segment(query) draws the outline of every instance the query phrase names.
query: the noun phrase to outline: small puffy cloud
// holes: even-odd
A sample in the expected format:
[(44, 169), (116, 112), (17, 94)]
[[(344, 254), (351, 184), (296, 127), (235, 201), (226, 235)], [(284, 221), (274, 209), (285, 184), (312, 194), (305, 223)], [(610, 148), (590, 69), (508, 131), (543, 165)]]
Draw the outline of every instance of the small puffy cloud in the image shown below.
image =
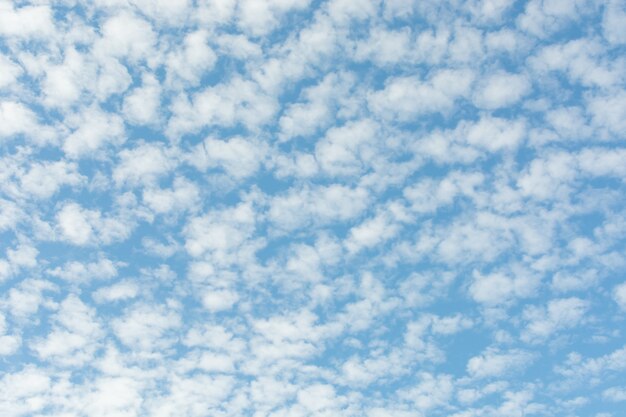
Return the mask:
[(33, 132), (38, 126), (36, 114), (31, 110), (21, 103), (13, 101), (0, 101), (0, 138), (7, 138), (15, 135)]
[(180, 25), (184, 19), (188, 18), (188, 14), (194, 11), (190, 6), (192, 5), (192, 0), (179, 0), (174, 2), (167, 0), (132, 0), (131, 4), (132, 4), (143, 13), (158, 22), (159, 26), (163, 24), (168, 25)]
[(0, 335), (0, 356), (9, 356), (15, 354), (19, 349), (22, 345), (22, 338), (18, 335)]
[(124, 345), (138, 353), (144, 352), (148, 353), (169, 347), (174, 341), (171, 336), (171, 332), (180, 326), (181, 320), (179, 313), (169, 309), (164, 306), (137, 304), (128, 309), (124, 315), (114, 320), (112, 326), (114, 333), (117, 337)]
[(380, 132), (376, 123), (368, 119), (350, 122), (343, 126), (331, 129), (327, 131), (325, 137), (317, 143), (315, 151), (316, 158), (322, 169), (332, 176), (336, 176), (355, 175), (363, 172), (369, 161), (378, 153), (376, 149), (379, 138)]
[(568, 153), (561, 152), (550, 154), (542, 158), (533, 159), (517, 181), (518, 186), (523, 194), (539, 200), (546, 200), (565, 197), (571, 190), (571, 186), (578, 173), (577, 168), (577, 162), (575, 157)]
[(212, 312), (216, 312), (228, 310), (232, 308), (233, 306), (239, 299), (237, 292), (231, 290), (221, 289), (215, 290), (209, 290), (204, 293), (201, 298), (202, 304), (206, 309)]
[(241, 125), (246, 127), (250, 131), (256, 132), (273, 118), (278, 109), (276, 98), (269, 96), (254, 82), (237, 76), (228, 82), (209, 87), (193, 95), (191, 100), (185, 95), (180, 95), (174, 99), (170, 107), (172, 115), (168, 122), (166, 133), (169, 137), (177, 138), (187, 133), (195, 132), (206, 126), (215, 126), (225, 128)]
[(497, 151), (505, 149), (514, 149), (519, 146), (526, 133), (526, 123), (522, 120), (512, 120), (501, 118), (485, 116), (481, 118), (478, 122), (471, 124), (463, 124), (457, 128), (457, 134), (463, 135), (469, 144), (492, 151)]
[(116, 264), (107, 258), (102, 258), (94, 262), (87, 262), (71, 261), (48, 271), (49, 275), (60, 278), (67, 281), (79, 283), (84, 282), (88, 282), (94, 280), (104, 280), (116, 277), (118, 273)]
[(455, 389), (454, 381), (450, 375), (440, 374), (442, 375), (434, 375), (424, 372), (419, 375), (420, 382), (413, 388), (411, 388), (402, 393), (403, 397), (412, 402), (414, 407), (418, 410), (423, 413), (433, 409), (444, 408), (451, 402), (453, 393)]
[(517, 26), (532, 35), (542, 38), (548, 37), (549, 35), (562, 29), (573, 22), (575, 22), (581, 18), (586, 10), (586, 6), (587, 0), (574, 0), (566, 2), (557, 1), (531, 0), (525, 4), (524, 12), (517, 17)]
[(7, 57), (1, 54), (0, 55), (0, 89), (10, 87), (16, 83), (18, 78), (23, 72), (22, 68)]
[(60, 239), (74, 245), (81, 246), (89, 245), (98, 242), (106, 244), (127, 238), (131, 231), (132, 227), (126, 220), (122, 220), (112, 217), (104, 217), (99, 210), (93, 210), (84, 208), (76, 202), (68, 202), (63, 205), (56, 215), (56, 221), (58, 230), (60, 234)]
[(12, 276), (19, 274), (21, 271), (35, 268), (38, 264), (37, 257), (39, 255), (39, 251), (35, 247), (28, 243), (24, 242), (19, 244), (14, 248), (8, 248), (6, 251), (6, 259), (0, 259), (0, 282)]
[(400, 231), (400, 225), (395, 222), (391, 216), (384, 214), (380, 214), (350, 229), (349, 236), (345, 244), (349, 252), (354, 253), (366, 248), (373, 248), (391, 238)]
[(66, 137), (63, 145), (63, 149), (68, 156), (72, 158), (93, 157), (107, 144), (119, 145), (125, 141), (123, 119), (116, 114), (112, 114), (101, 109), (97, 108), (87, 108), (81, 113), (68, 118), (70, 126), (74, 129), (71, 134)]
[(503, 15), (507, 13), (514, 4), (514, 0), (475, 0), (468, 2), (468, 8), (478, 21), (491, 23), (501, 21)]
[(92, 69), (86, 59), (84, 55), (78, 52), (73, 48), (68, 48), (65, 52), (64, 61), (58, 65), (47, 67), (45, 78), (42, 83), (43, 91), (45, 97), (44, 101), (47, 106), (64, 109), (68, 108), (80, 99), (84, 88), (88, 82), (87, 77), (93, 73)]
[(488, 348), (478, 356), (471, 357), (467, 364), (467, 371), (469, 375), (475, 378), (489, 378), (505, 376), (513, 372), (521, 371), (533, 362), (534, 356), (530, 353), (522, 350), (516, 349), (505, 351), (493, 348)]
[(308, 7), (312, 0), (269, 0), (262, 2), (258, 2), (254, 0), (242, 0), (238, 6), (238, 25), (240, 28), (254, 36), (261, 36), (269, 34), (272, 30), (278, 26), (279, 22), (283, 15), (289, 12), (302, 10)]
[(386, 119), (397, 120), (406, 122), (411, 121), (421, 115), (443, 112), (444, 113), (452, 109), (456, 100), (468, 95), (475, 76), (470, 70), (454, 70), (446, 69), (435, 73), (427, 82), (414, 77), (398, 77), (387, 81), (384, 89), (371, 94), (368, 98), (368, 105), (374, 113)]
[(474, 97), (474, 101), (478, 107), (485, 109), (496, 109), (513, 105), (530, 92), (531, 85), (528, 79), (525, 75), (501, 72), (489, 76), (484, 80), (480, 81)]
[(167, 147), (157, 144), (142, 143), (131, 149), (127, 149), (123, 150), (118, 153), (120, 161), (113, 171), (113, 178), (117, 185), (123, 185), (134, 186), (154, 184), (158, 179), (173, 169), (177, 164), (175, 157)]
[(98, 303), (108, 303), (135, 298), (139, 292), (139, 286), (135, 283), (131, 281), (122, 281), (110, 286), (101, 288), (92, 293), (92, 298)]
[(529, 296), (536, 290), (538, 282), (532, 277), (519, 276), (513, 277), (508, 274), (500, 272), (496, 272), (485, 275), (475, 271), (473, 275), (474, 279), (469, 288), (469, 292), (474, 301), (482, 304), (488, 306), (506, 305), (517, 298), (521, 298)]
[(369, 199), (369, 193), (364, 188), (352, 188), (337, 184), (313, 188), (292, 189), (287, 194), (275, 196), (271, 201), (268, 216), (270, 220), (277, 228), (285, 230), (292, 230), (310, 224), (329, 224), (354, 219), (366, 210)]
[(358, 60), (370, 59), (377, 64), (383, 66), (401, 62), (405, 56), (411, 52), (411, 34), (409, 30), (386, 30), (382, 28), (374, 28), (370, 33), (369, 38), (365, 39), (357, 44), (355, 50), (355, 58)]
[(104, 417), (114, 415), (134, 414), (139, 411), (142, 403), (141, 390), (143, 383), (140, 379), (135, 379), (124, 376), (103, 376), (98, 378), (93, 382), (91, 391), (86, 395), (84, 409), (89, 416), (98, 417)]
[(210, 71), (217, 61), (217, 55), (208, 44), (209, 34), (205, 31), (200, 30), (187, 34), (183, 41), (184, 47), (181, 49), (177, 44), (168, 55), (166, 59), (166, 66), (167, 70), (166, 83), (174, 85), (181, 82), (186, 84), (197, 85), (200, 81), (202, 75)]
[(332, 385), (322, 384), (315, 384), (307, 387), (300, 391), (297, 396), (299, 404), (303, 406), (309, 413), (314, 413), (327, 412), (333, 409), (339, 409), (343, 402), (341, 397), (337, 396), (335, 389)]
[(211, 168), (221, 168), (230, 176), (236, 179), (241, 179), (249, 177), (259, 170), (266, 151), (262, 145), (254, 141), (238, 137), (235, 137), (228, 140), (223, 140), (208, 138), (194, 149), (187, 157), (188, 162), (200, 170), (206, 171)]
[(78, 245), (84, 245), (90, 242), (94, 233), (93, 224), (99, 221), (100, 215), (99, 211), (84, 209), (76, 203), (68, 203), (57, 213), (57, 221), (63, 238), (73, 244)]
[(48, 303), (48, 294), (52, 291), (58, 291), (58, 287), (49, 281), (34, 279), (25, 279), (17, 285), (10, 289), (3, 300), (3, 304), (7, 311), (13, 316), (20, 318), (27, 318), (38, 312), (41, 306)]
[(626, 283), (623, 283), (616, 286), (613, 291), (613, 295), (614, 299), (618, 305), (622, 310), (626, 311)]
[(54, 33), (53, 13), (50, 7), (46, 5), (40, 5), (26, 6), (15, 8), (11, 2), (4, 2), (0, 11), (0, 34), (7, 37), (26, 38), (43, 38)]
[(126, 12), (122, 12), (108, 18), (102, 25), (101, 29), (102, 37), (98, 39), (94, 45), (94, 52), (96, 56), (111, 56), (119, 58), (126, 58), (132, 61), (137, 61), (146, 58), (154, 53), (154, 46), (156, 37), (150, 23), (132, 14)]
[(606, 399), (613, 402), (621, 402), (626, 401), (626, 388), (622, 387), (612, 387), (603, 391), (602, 396)]
[(301, 96), (304, 100), (288, 105), (279, 121), (280, 131), (279, 140), (286, 141), (296, 137), (306, 137), (313, 134), (330, 123), (335, 116), (333, 110), (348, 98), (349, 92), (355, 81), (353, 75), (348, 73), (330, 73), (317, 84), (302, 91)]
[(460, 331), (468, 329), (472, 327), (474, 323), (473, 320), (460, 314), (457, 314), (452, 316), (434, 317), (431, 325), (432, 331), (434, 334), (450, 335), (454, 334)]
[(183, 210), (192, 208), (197, 205), (200, 200), (200, 191), (196, 184), (182, 177), (175, 177), (171, 188), (164, 189), (160, 188), (147, 188), (143, 190), (142, 198), (145, 204), (156, 213), (164, 213), (177, 212)]
[(594, 269), (578, 271), (560, 271), (555, 274), (552, 279), (552, 288), (559, 292), (564, 292), (582, 290), (588, 289), (598, 282), (599, 279), (598, 275), (598, 271)]
[(75, 186), (85, 182), (86, 176), (79, 174), (77, 164), (70, 162), (60, 161), (45, 163), (36, 163), (31, 165), (29, 171), (20, 177), (21, 186), (24, 191), (35, 198), (44, 199), (51, 197), (64, 185)]
[(91, 359), (97, 347), (97, 342), (103, 333), (94, 310), (87, 305), (75, 295), (70, 295), (61, 302), (59, 309), (54, 317), (54, 326), (45, 339), (35, 341), (32, 348), (41, 359), (68, 365), (80, 365)]
[(221, 211), (215, 211), (199, 217), (191, 218), (185, 228), (186, 243), (185, 247), (191, 256), (198, 257), (208, 252), (226, 260), (230, 254), (245, 244), (252, 234), (255, 228), (256, 218), (253, 207), (249, 204), (242, 203), (235, 207)]
[(125, 97), (123, 105), (124, 118), (134, 124), (141, 125), (147, 125), (156, 124), (160, 115), (161, 89), (160, 84), (154, 75), (145, 73), (142, 77), (142, 82), (141, 86), (134, 89)]
[(572, 298), (558, 299), (551, 300), (545, 308), (541, 307), (527, 307), (524, 311), (523, 317), (529, 321), (521, 335), (521, 340), (532, 343), (539, 343), (545, 341), (558, 331), (575, 327), (583, 320), (585, 314), (589, 308), (589, 303), (579, 298), (573, 297)]
[(623, 1), (617, 0), (609, 0), (604, 9), (604, 13), (602, 25), (604, 36), (607, 40), (613, 44), (619, 45), (622, 44), (626, 44), (626, 30), (622, 23), (626, 17), (626, 6)]
[(594, 125), (609, 132), (609, 138), (622, 135), (626, 132), (626, 94), (623, 90), (615, 94), (606, 96), (595, 96), (590, 99), (588, 105), (588, 110), (592, 117)]

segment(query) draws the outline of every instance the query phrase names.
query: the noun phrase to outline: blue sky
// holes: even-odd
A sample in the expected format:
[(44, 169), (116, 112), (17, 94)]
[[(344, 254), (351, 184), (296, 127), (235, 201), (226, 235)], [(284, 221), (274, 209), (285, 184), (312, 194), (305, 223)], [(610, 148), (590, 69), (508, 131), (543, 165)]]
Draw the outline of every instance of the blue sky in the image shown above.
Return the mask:
[(331, 417), (622, 417), (626, 406), (626, 208), (626, 3), (622, 0), (388, 0), (180, 0), (0, 1), (0, 415), (38, 417)]

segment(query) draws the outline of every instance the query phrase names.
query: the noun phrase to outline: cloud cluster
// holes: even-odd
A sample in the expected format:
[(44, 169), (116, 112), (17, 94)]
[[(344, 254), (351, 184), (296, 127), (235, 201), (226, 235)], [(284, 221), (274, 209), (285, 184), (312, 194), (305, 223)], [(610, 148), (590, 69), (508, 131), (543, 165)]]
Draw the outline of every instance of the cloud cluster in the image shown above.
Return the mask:
[(621, 416), (624, 401), (626, 293), (626, 33), (624, 0), (428, 0), (182, 0), (0, 1), (0, 416), (83, 416), (418, 417)]

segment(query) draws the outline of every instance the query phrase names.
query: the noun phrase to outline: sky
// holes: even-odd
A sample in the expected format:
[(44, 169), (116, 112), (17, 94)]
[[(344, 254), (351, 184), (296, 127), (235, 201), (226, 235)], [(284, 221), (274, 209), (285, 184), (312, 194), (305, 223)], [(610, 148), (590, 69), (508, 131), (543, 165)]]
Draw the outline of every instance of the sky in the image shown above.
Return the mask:
[(0, 416), (12, 417), (624, 417), (626, 399), (626, 0), (0, 0)]

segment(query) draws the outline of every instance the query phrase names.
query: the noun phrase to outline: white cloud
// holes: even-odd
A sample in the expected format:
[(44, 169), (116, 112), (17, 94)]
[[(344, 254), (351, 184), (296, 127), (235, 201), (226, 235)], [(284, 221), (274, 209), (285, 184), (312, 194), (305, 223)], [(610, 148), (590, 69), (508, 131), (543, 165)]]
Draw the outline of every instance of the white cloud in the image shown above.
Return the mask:
[(39, 308), (43, 305), (49, 305), (49, 299), (45, 293), (49, 291), (58, 291), (58, 287), (48, 281), (33, 279), (25, 279), (9, 290), (2, 303), (8, 312), (12, 315), (19, 318), (27, 318), (38, 312)]
[(54, 26), (52, 16), (52, 12), (49, 6), (42, 5), (14, 8), (13, 3), (5, 2), (0, 10), (0, 33), (4, 36), (23, 38), (40, 38), (48, 36), (54, 32)]
[(197, 85), (200, 81), (202, 75), (210, 71), (214, 66), (217, 60), (217, 56), (208, 44), (209, 34), (205, 31), (200, 30), (187, 34), (184, 39), (184, 48), (180, 50), (179, 45), (175, 45), (172, 51), (168, 55), (166, 60), (167, 74), (166, 83), (174, 85), (180, 81), (193, 85)]
[(99, 303), (108, 303), (135, 298), (139, 292), (139, 286), (135, 283), (131, 281), (122, 281), (107, 287), (103, 287), (92, 293), (92, 298)]
[(68, 203), (61, 209), (57, 215), (58, 224), (63, 237), (70, 242), (76, 245), (84, 245), (88, 243), (92, 240), (94, 232), (92, 224), (99, 220), (100, 214), (98, 211), (84, 209), (79, 205), (75, 203)]
[(188, 156), (188, 161), (199, 170), (207, 171), (210, 168), (221, 168), (229, 175), (237, 179), (245, 178), (254, 174), (260, 167), (266, 151), (260, 144), (253, 141), (238, 137), (235, 137), (228, 140), (223, 140), (208, 138), (194, 149)]
[(608, 137), (623, 135), (626, 130), (626, 92), (621, 91), (614, 95), (593, 97), (589, 100), (588, 109), (596, 126), (606, 129), (612, 135)]
[(160, 84), (153, 74), (143, 74), (141, 86), (134, 89), (125, 97), (123, 107), (124, 117), (132, 123), (140, 125), (146, 125), (155, 124), (159, 118), (160, 102), (160, 95), (161, 91)]
[(167, 147), (157, 144), (142, 143), (131, 149), (124, 149), (118, 153), (120, 161), (113, 171), (113, 178), (116, 184), (133, 186), (154, 184), (156, 180), (164, 175), (174, 168), (178, 163)]
[(114, 217), (103, 217), (101, 212), (98, 210), (87, 209), (74, 202), (66, 202), (56, 215), (56, 220), (61, 239), (77, 246), (91, 245), (97, 242), (108, 244), (114, 241), (123, 240), (128, 237), (132, 230), (131, 225), (125, 220), (121, 220)]
[(254, 36), (261, 36), (266, 35), (270, 32), (277, 26), (281, 17), (288, 12), (305, 9), (310, 4), (311, 0), (270, 0), (262, 2), (258, 2), (253, 0), (242, 0), (238, 5), (238, 24), (244, 31), (248, 32)]
[(20, 134), (30, 133), (37, 128), (37, 116), (28, 108), (21, 103), (10, 101), (0, 101), (0, 137), (5, 138)]
[(16, 83), (18, 78), (23, 72), (22, 68), (7, 57), (3, 55), (0, 55), (0, 89), (10, 87)]
[(369, 199), (368, 191), (359, 187), (354, 189), (338, 184), (333, 184), (325, 187), (292, 189), (285, 195), (277, 195), (271, 202), (268, 217), (279, 229), (290, 230), (304, 226), (311, 222), (325, 224), (354, 219), (366, 210)]
[(109, 279), (117, 276), (118, 272), (115, 263), (110, 260), (105, 258), (102, 258), (95, 262), (85, 263), (75, 261), (67, 263), (61, 266), (48, 271), (50, 275), (74, 282), (88, 281), (94, 279)]
[(315, 155), (322, 169), (332, 176), (355, 175), (362, 172), (367, 164), (376, 154), (376, 145), (379, 140), (378, 135), (380, 135), (377, 124), (370, 120), (366, 119), (354, 122), (350, 122), (344, 126), (333, 128), (326, 132), (325, 137), (316, 144)]
[(87, 108), (82, 113), (69, 118), (70, 124), (74, 129), (72, 133), (65, 139), (63, 149), (68, 156), (72, 158), (91, 157), (108, 143), (114, 145), (119, 145), (125, 141), (123, 121), (118, 115), (109, 113), (97, 108)]
[(488, 348), (479, 355), (470, 358), (467, 364), (467, 371), (473, 378), (488, 378), (505, 376), (515, 372), (521, 371), (533, 362), (534, 358), (532, 354), (523, 350), (515, 349), (507, 351), (503, 351), (493, 348)]
[(357, 44), (355, 50), (355, 58), (358, 60), (370, 59), (379, 65), (388, 65), (397, 63), (402, 61), (405, 56), (409, 54), (411, 50), (410, 46), (411, 36), (410, 30), (406, 29), (393, 31), (394, 30), (386, 30), (382, 28), (374, 28), (370, 33), (369, 38), (365, 39)]
[(497, 151), (505, 149), (513, 149), (517, 147), (525, 136), (526, 127), (524, 120), (511, 120), (493, 117), (482, 117), (477, 123), (461, 126), (457, 130), (458, 134), (465, 136), (468, 143), (474, 146), (484, 148), (490, 151)]
[(105, 417), (115, 415), (131, 415), (137, 413), (143, 401), (141, 394), (142, 383), (131, 378), (125, 377), (102, 377), (93, 382), (93, 389), (86, 397), (84, 408), (90, 417)]
[(585, 314), (589, 308), (589, 304), (585, 301), (578, 298), (572, 297), (573, 298), (557, 299), (551, 300), (545, 308), (541, 307), (527, 307), (524, 311), (524, 318), (529, 321), (526, 327), (522, 332), (521, 337), (523, 341), (534, 343), (543, 342), (549, 338), (559, 330), (572, 328), (578, 325), (584, 318)]
[(345, 244), (349, 252), (354, 253), (366, 248), (371, 248), (380, 244), (393, 237), (400, 229), (400, 225), (396, 223), (388, 215), (380, 214), (350, 229), (349, 236)]
[(306, 100), (301, 102), (293, 103), (286, 107), (285, 111), (279, 121), (281, 132), (279, 138), (285, 141), (297, 137), (302, 136), (306, 137), (315, 133), (321, 128), (325, 127), (333, 120), (334, 114), (333, 109), (339, 104), (347, 99), (346, 96), (354, 83), (354, 75), (346, 73), (332, 73), (328, 75), (316, 85), (308, 88), (303, 91), (302, 95)]
[(506, 304), (519, 297), (526, 297), (535, 292), (538, 282), (530, 277), (512, 277), (505, 273), (500, 272), (496, 272), (484, 275), (474, 271), (474, 279), (469, 288), (469, 293), (476, 302), (486, 305), (497, 305)]
[(228, 82), (209, 87), (198, 93), (194, 94), (191, 101), (185, 95), (180, 95), (172, 102), (171, 109), (173, 115), (169, 120), (166, 132), (170, 137), (178, 137), (190, 132), (195, 132), (206, 126), (232, 127), (241, 124), (251, 131), (257, 131), (274, 117), (277, 110), (277, 104), (275, 98), (266, 95), (257, 84), (251, 81), (237, 77)]
[(150, 354), (167, 348), (175, 342), (170, 333), (179, 328), (181, 321), (179, 313), (164, 306), (136, 304), (126, 311), (125, 315), (114, 320), (112, 324), (113, 331), (119, 340), (126, 346), (139, 354), (143, 353)]
[(610, 42), (614, 44), (622, 44), (626, 43), (626, 30), (621, 23), (626, 17), (626, 8), (622, 0), (609, 0), (605, 7), (602, 25), (605, 38)]
[(495, 22), (501, 21), (502, 16), (514, 5), (514, 0), (475, 0), (469, 3), (469, 8), (473, 15), (480, 21)]
[(111, 56), (121, 58), (126, 58), (135, 61), (146, 58), (154, 53), (153, 48), (156, 40), (154, 31), (148, 22), (132, 14), (123, 12), (108, 18), (102, 25), (101, 29), (102, 37), (97, 40), (94, 45), (94, 54), (97, 56)]
[(102, 330), (97, 321), (95, 311), (87, 306), (76, 296), (70, 294), (60, 305), (59, 311), (55, 315), (54, 320), (55, 324), (45, 339), (36, 341), (31, 347), (41, 359), (55, 362), (66, 365), (80, 365), (92, 359), (98, 340), (102, 335)]
[(618, 285), (614, 288), (613, 295), (616, 302), (622, 310), (626, 311), (626, 283), (623, 283)]
[(212, 312), (217, 312), (231, 309), (236, 302), (237, 302), (239, 298), (238, 294), (235, 291), (220, 289), (218, 290), (209, 290), (205, 292), (202, 296), (202, 305), (207, 309)]
[(619, 402), (626, 401), (626, 389), (621, 387), (612, 387), (603, 391), (602, 395), (606, 399), (613, 402)]
[(75, 186), (83, 183), (86, 179), (84, 176), (78, 173), (77, 164), (64, 161), (56, 161), (56, 162), (37, 164), (32, 164), (28, 172), (21, 176), (20, 181), (22, 189), (34, 197), (44, 199), (48, 198), (55, 194), (62, 186), (66, 185)]
[(401, 394), (406, 398), (411, 401), (416, 409), (423, 413), (435, 408), (445, 408), (450, 402), (454, 388), (454, 383), (451, 375), (434, 375), (424, 372), (419, 375), (420, 382), (414, 387)]
[(394, 78), (386, 82), (385, 88), (370, 95), (368, 99), (368, 104), (374, 113), (386, 119), (396, 119), (400, 121), (411, 121), (421, 115), (441, 112), (445, 113), (452, 109), (456, 100), (468, 95), (475, 75), (470, 70), (441, 70), (433, 75), (429, 80), (425, 82), (413, 77)]
[(173, 182), (172, 189), (150, 188), (144, 189), (142, 197), (144, 202), (156, 213), (164, 213), (175, 212), (191, 208), (197, 205), (200, 200), (200, 190), (195, 184), (181, 177), (176, 177)]
[(526, 76), (519, 74), (512, 74), (503, 72), (490, 75), (486, 80), (480, 82), (479, 86), (474, 98), (475, 103), (481, 108), (490, 109), (496, 109), (513, 105), (523, 98), (530, 91), (531, 85)]
[(255, 228), (255, 213), (250, 204), (243, 203), (233, 208), (222, 211), (211, 212), (204, 216), (192, 218), (185, 228), (186, 241), (185, 247), (191, 256), (199, 257), (208, 252), (226, 261), (231, 252), (236, 250), (250, 238)]

